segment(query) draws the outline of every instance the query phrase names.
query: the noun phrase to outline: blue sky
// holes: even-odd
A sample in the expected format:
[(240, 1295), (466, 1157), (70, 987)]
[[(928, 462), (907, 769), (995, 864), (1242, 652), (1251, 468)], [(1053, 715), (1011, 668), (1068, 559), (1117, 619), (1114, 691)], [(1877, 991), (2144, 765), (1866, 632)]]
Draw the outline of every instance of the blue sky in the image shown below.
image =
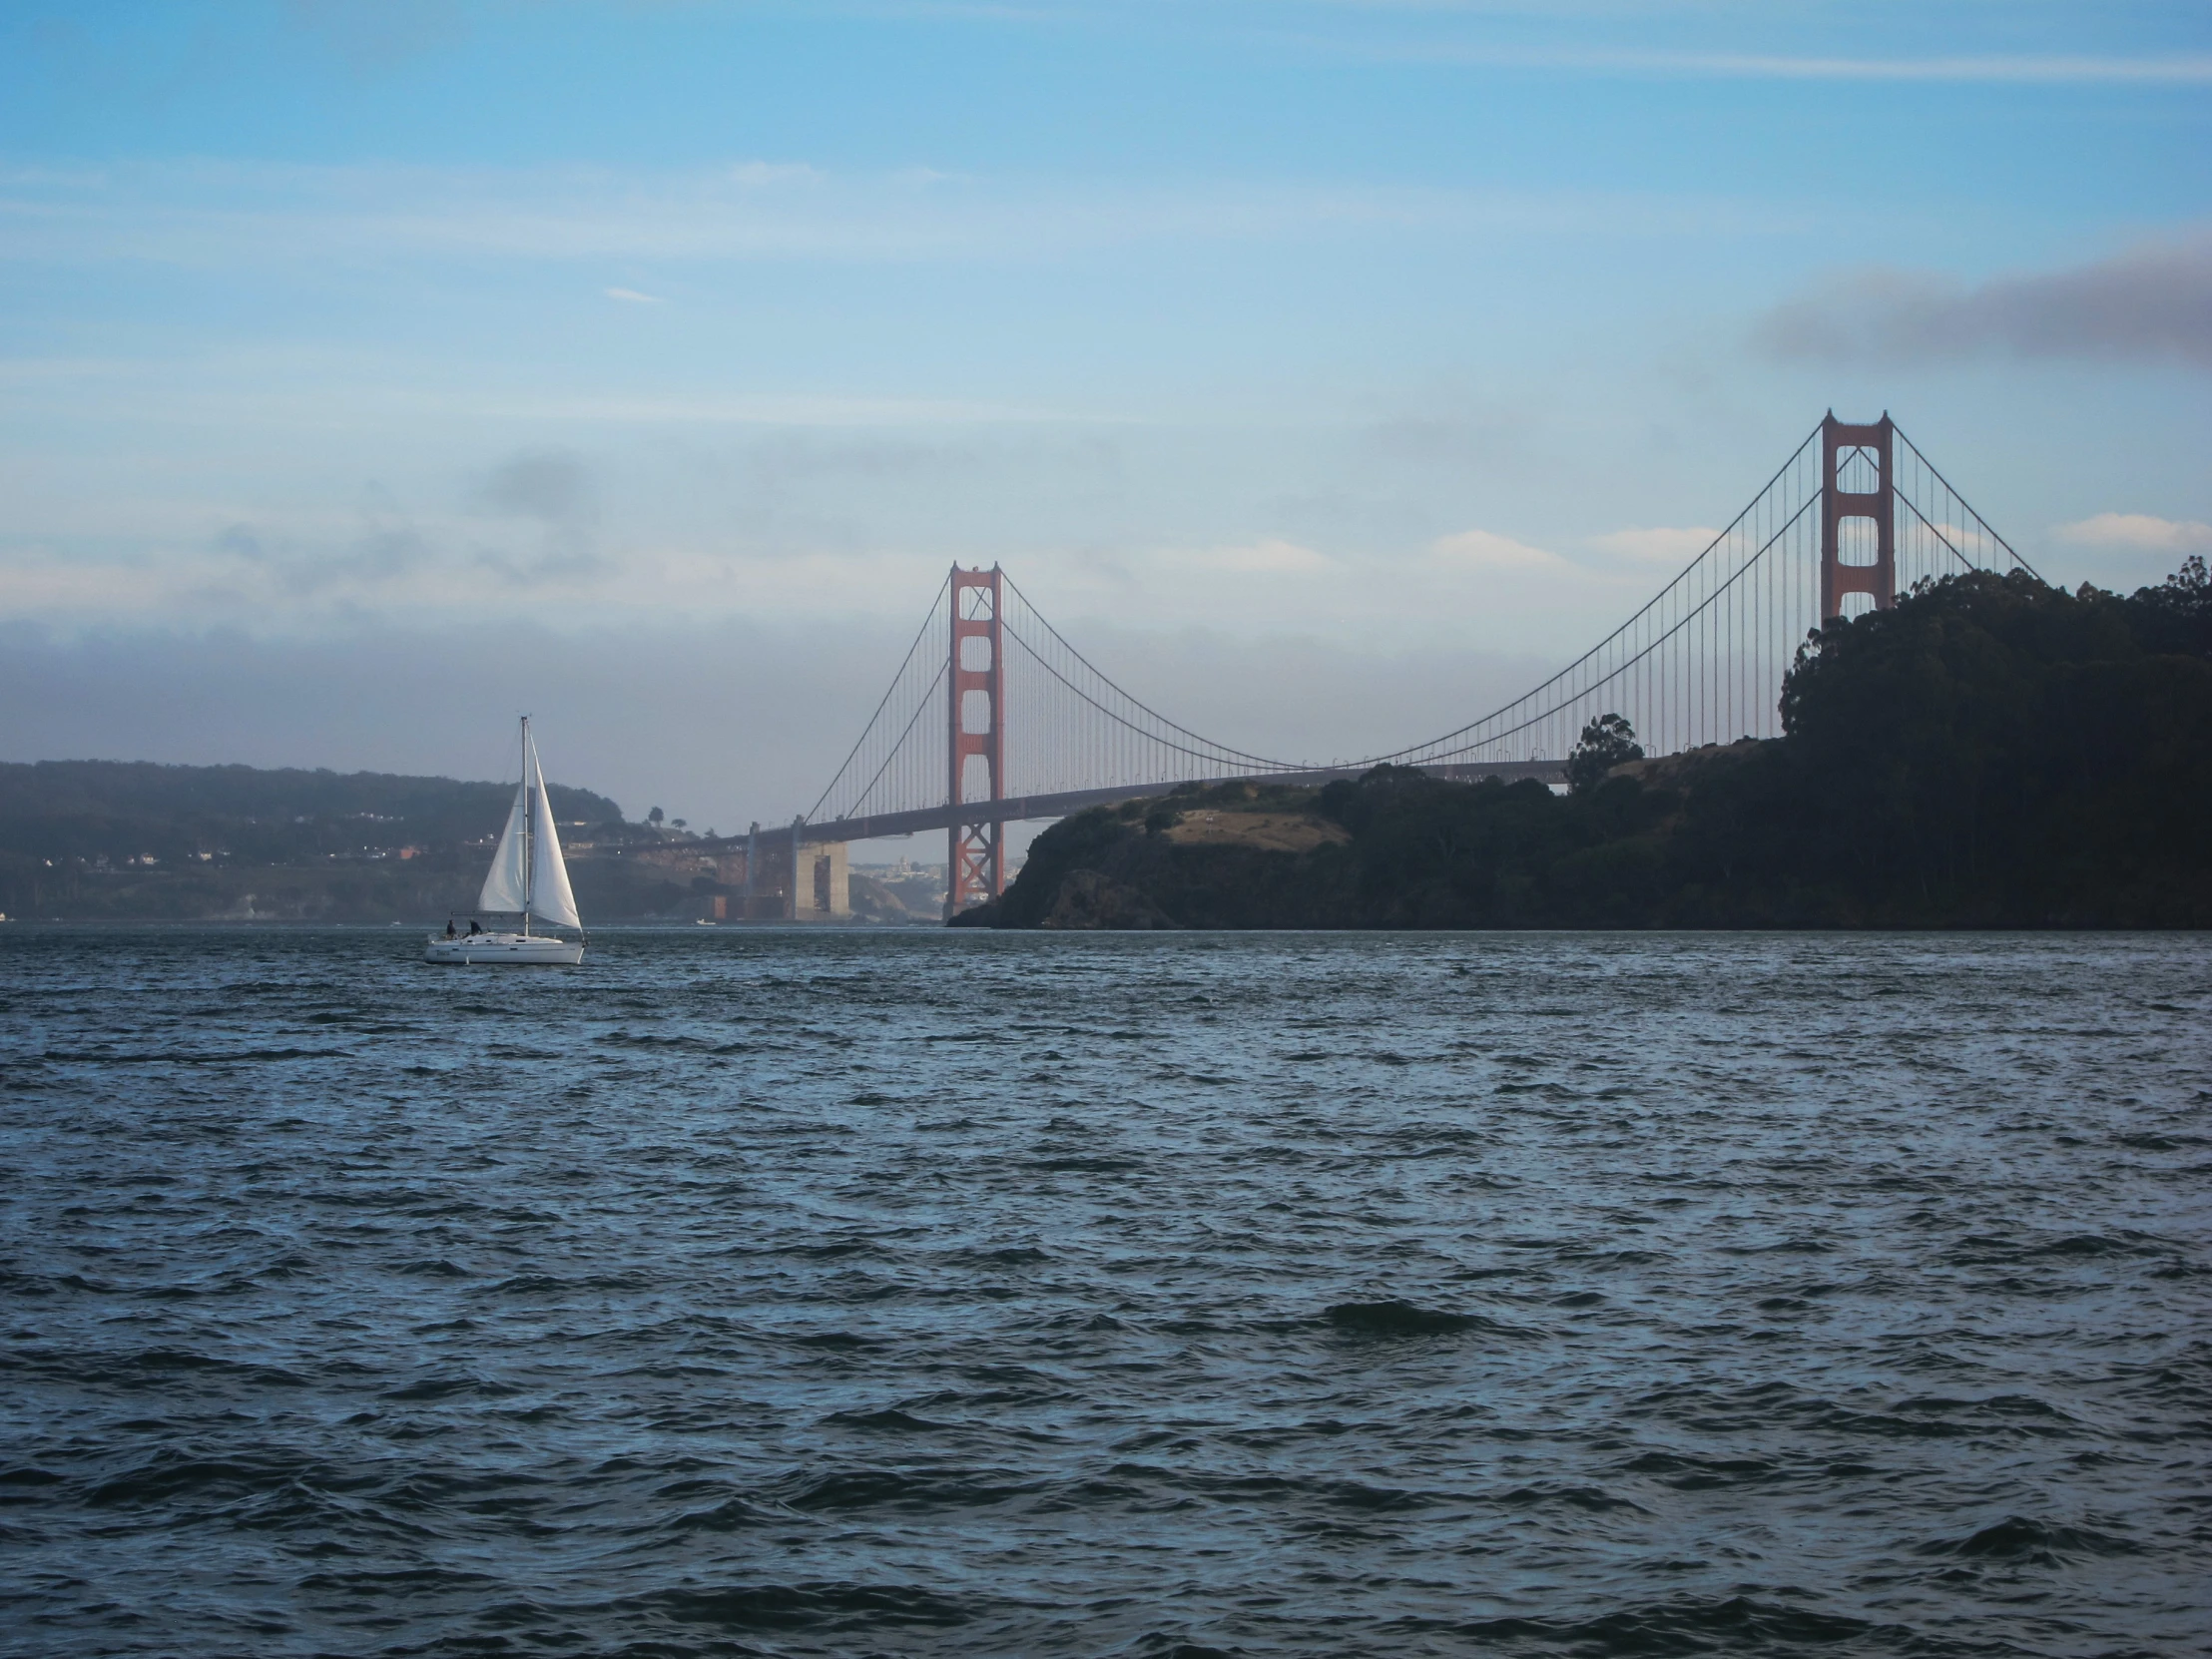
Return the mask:
[[(479, 770), (496, 766), (510, 704), (569, 711), (578, 780), (705, 818), (788, 817), (953, 557), (1002, 559), (1036, 601), (1184, 720), (1265, 752), (1357, 753), (1449, 727), (1619, 620), (1700, 529), (1725, 522), (1821, 414), (1891, 411), (1984, 513), (2054, 578), (2130, 587), (2211, 546), (2212, 12), (2182, 5), (1390, 4), (1388, 0), (1077, 0), (988, 4), (269, 0), (201, 5), (14, 2), (0, 17), (0, 752)], [(578, 654), (655, 673), (574, 673)]]

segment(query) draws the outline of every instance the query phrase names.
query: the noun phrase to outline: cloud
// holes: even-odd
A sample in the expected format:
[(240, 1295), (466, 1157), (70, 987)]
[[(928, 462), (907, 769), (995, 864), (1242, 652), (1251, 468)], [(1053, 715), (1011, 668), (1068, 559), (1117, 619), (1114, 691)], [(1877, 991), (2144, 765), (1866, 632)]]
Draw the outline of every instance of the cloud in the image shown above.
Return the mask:
[(1722, 533), (1710, 527), (1651, 527), (1626, 529), (1589, 538), (1589, 545), (1599, 550), (1634, 560), (1684, 565), (1702, 554)]
[(284, 11), (294, 24), (318, 36), (357, 72), (386, 72), (458, 41), (466, 34), (466, 16), (460, 0), (286, 0)]
[(228, 527), (214, 539), (218, 550), (257, 563), (267, 561), (269, 553), (261, 535), (252, 525), (237, 523)]
[(1747, 79), (1930, 83), (2096, 84), (2201, 86), (2212, 83), (2212, 54), (2179, 54), (2151, 57), (2122, 57), (2087, 55), (2000, 55), (1880, 58), (1731, 53), (1642, 52), (1638, 53), (1561, 55), (1552, 61), (1559, 67)]
[[(354, 614), (302, 637), (270, 637), (249, 628), (184, 628), (162, 612), (77, 635), (0, 621), (0, 755), (12, 760), (94, 757), (199, 764), (239, 763), (493, 778), (510, 762), (508, 711), (532, 709), (555, 781), (604, 790), (636, 813), (655, 801), (696, 824), (784, 823), (812, 804), (869, 716), (919, 617), (842, 616), (829, 629), (714, 616), (602, 619), (560, 630), (515, 613), (494, 595), (475, 617), (384, 619)], [(1082, 650), (1140, 696), (1193, 729), (1263, 754), (1354, 758), (1400, 745), (1507, 701), (1549, 671), (1541, 659), (1449, 645), (1424, 649), (1295, 637), (1244, 638), (1218, 630), (1130, 629), (1056, 616)], [(1054, 787), (1053, 753), (1017, 729), (1010, 737), (1011, 794)], [(776, 719), (731, 720), (731, 710), (776, 710)]]
[(1536, 413), (1527, 406), (1486, 399), (1452, 398), (1446, 406), (1399, 412), (1374, 421), (1358, 430), (1358, 441), (1364, 450), (1382, 460), (1418, 467), (1445, 467), (1463, 476), (1478, 472), (1484, 475), (1523, 474), (1532, 457)]
[(667, 302), (662, 296), (654, 295), (630, 288), (610, 285), (603, 290), (607, 297), (623, 302), (647, 304), (659, 304)]
[[(1699, 79), (2046, 85), (2200, 86), (2212, 83), (2212, 54), (2187, 52), (2123, 55), (2107, 53), (1965, 53), (1896, 56), (1497, 44), (1470, 40), (1403, 40), (1334, 32), (1324, 23), (1321, 34), (1301, 30), (1295, 38), (1367, 58), (1461, 64), (1473, 67)], [(385, 68), (465, 33), (459, 0), (288, 0), (288, 9), (350, 58)], [(1440, 21), (1473, 15), (1487, 21), (1528, 20), (1596, 33), (1592, 26), (1669, 9), (1642, 4), (1498, 3), (1493, 0), (1316, 0), (1312, 12), (1351, 14), (1366, 22), (1379, 14)], [(811, 0), (823, 11), (874, 20), (889, 16), (939, 23), (1076, 24), (1103, 16), (1081, 0)], [(780, 183), (787, 174), (805, 178), (812, 170), (756, 161), (735, 172)], [(1166, 17), (1202, 9), (1160, 7)], [(1683, 9), (1697, 12), (1717, 9), (1701, 3)]]
[(481, 478), (473, 489), (473, 505), (497, 515), (534, 520), (544, 531), (534, 552), (519, 555), (501, 546), (476, 545), (471, 556), (475, 568), (515, 588), (571, 588), (613, 575), (613, 568), (597, 549), (598, 504), (591, 473), (581, 458), (562, 449), (535, 449), (514, 454)]
[(581, 580), (605, 576), (613, 569), (608, 560), (593, 551), (572, 545), (555, 547), (537, 556), (517, 556), (493, 549), (478, 549), (473, 557), (473, 565), (513, 588), (534, 589), (550, 586), (573, 587)]
[(556, 398), (537, 396), (514, 402), (487, 401), (473, 406), (489, 418), (575, 421), (579, 423), (768, 426), (789, 428), (909, 426), (916, 427), (1082, 421), (1100, 423), (1099, 417), (1046, 407), (912, 398), (774, 394), (699, 396), (583, 394)]
[[(2212, 54), (2197, 52), (2121, 54), (2092, 52), (1984, 53), (1855, 56), (1828, 53), (1543, 45), (1378, 33), (1369, 26), (1381, 18), (1445, 27), (1471, 18), (1493, 29), (1503, 22), (1525, 37), (1529, 23), (1587, 39), (1620, 34), (1622, 21), (1648, 22), (1672, 13), (1706, 17), (1733, 39), (1743, 39), (1749, 24), (1812, 8), (1716, 4), (1709, 0), (1670, 4), (1644, 0), (1307, 0), (1304, 8), (1284, 5), (1251, 7), (1258, 14), (1307, 12), (1318, 21), (1290, 36), (1304, 44), (1369, 59), (1456, 64), (1472, 67), (1699, 79), (2049, 85), (2212, 85)], [(1010, 0), (845, 0), (846, 8), (867, 15), (1069, 22), (1088, 14), (1081, 0), (1025, 4)], [(1332, 26), (1331, 14), (1358, 19), (1357, 33)], [(1201, 5), (1159, 7), (1164, 16), (1200, 13)], [(1280, 18), (1268, 29), (1269, 39), (1282, 39)]]
[(1994, 354), (2182, 363), (2212, 370), (2212, 234), (2185, 241), (2147, 245), (2096, 263), (2056, 272), (2002, 276), (1970, 288), (1931, 274), (1881, 269), (1846, 275), (1769, 312), (1753, 330), (1756, 344), (1778, 358), (1901, 364)]
[(478, 502), (496, 512), (532, 518), (550, 526), (581, 527), (596, 518), (591, 476), (580, 458), (564, 450), (533, 450), (516, 454), (490, 471), (478, 484), (474, 493)]
[(1331, 568), (1331, 561), (1324, 555), (1308, 547), (1278, 538), (1267, 538), (1252, 543), (1208, 550), (1188, 556), (1192, 561), (1215, 569), (1237, 573), (1277, 575), (1316, 573)]
[(1439, 557), (1461, 566), (1492, 571), (1565, 571), (1575, 568), (1557, 554), (1484, 530), (1474, 529), (1440, 538), (1431, 544), (1431, 551)]
[(2065, 542), (2084, 547), (2177, 556), (2212, 553), (2212, 524), (2199, 521), (2177, 521), (2144, 514), (2108, 512), (2058, 527), (2053, 534)]
[(410, 523), (372, 521), (339, 558), (310, 563), (301, 562), (288, 566), (286, 580), (299, 593), (317, 593), (348, 582), (374, 587), (389, 584), (415, 572), (434, 558), (434, 551), (422, 533)]
[[(306, 262), (482, 257), (504, 260), (590, 262), (602, 271), (663, 271), (678, 262), (1006, 260), (1024, 263), (1106, 248), (1508, 231), (1539, 235), (1660, 236), (1727, 234), (1773, 221), (1747, 205), (1708, 195), (1224, 180), (1144, 185), (918, 177), (910, 171), (836, 175), (793, 164), (651, 169), (342, 166), (169, 160), (70, 170), (0, 168), (0, 262), (121, 260), (262, 273)], [(618, 302), (651, 303), (664, 297), (618, 284), (600, 290)]]

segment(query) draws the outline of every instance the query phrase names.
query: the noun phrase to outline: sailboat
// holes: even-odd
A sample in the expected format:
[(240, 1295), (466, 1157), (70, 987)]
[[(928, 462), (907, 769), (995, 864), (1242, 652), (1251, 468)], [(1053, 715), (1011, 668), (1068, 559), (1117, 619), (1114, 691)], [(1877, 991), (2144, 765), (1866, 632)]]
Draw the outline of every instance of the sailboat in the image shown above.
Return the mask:
[(430, 936), (424, 956), (428, 962), (464, 965), (515, 964), (574, 965), (581, 961), (585, 941), (547, 933), (532, 933), (532, 919), (582, 930), (527, 716), (521, 719), (522, 778), (479, 897), (478, 910), (492, 914), (520, 914), (521, 930)]

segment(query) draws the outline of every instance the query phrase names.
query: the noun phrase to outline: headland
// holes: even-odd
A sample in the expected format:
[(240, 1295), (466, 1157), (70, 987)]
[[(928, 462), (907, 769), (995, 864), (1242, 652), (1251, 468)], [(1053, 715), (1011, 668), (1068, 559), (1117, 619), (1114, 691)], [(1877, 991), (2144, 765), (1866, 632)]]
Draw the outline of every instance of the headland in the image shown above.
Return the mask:
[(2212, 926), (2212, 582), (2198, 559), (2163, 585), (2123, 597), (2086, 587), (2071, 595), (2021, 574), (1976, 573), (1922, 586), (1892, 608), (1832, 623), (1808, 640), (1782, 690), (1784, 736), (1599, 767), (1565, 795), (1536, 782), (1457, 784), (1391, 766), (1320, 789), (1269, 790), (1242, 783), (1197, 786), (1076, 816), (1043, 832), (1008, 891), (959, 922), (1009, 928), (2194, 927)]

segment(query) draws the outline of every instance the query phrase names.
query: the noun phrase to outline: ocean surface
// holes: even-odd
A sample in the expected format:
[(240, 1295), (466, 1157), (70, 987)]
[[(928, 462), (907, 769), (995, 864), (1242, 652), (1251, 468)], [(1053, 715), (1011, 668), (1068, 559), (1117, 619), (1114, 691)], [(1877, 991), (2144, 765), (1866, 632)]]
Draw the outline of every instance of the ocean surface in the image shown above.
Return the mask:
[(581, 970), (428, 968), (413, 930), (70, 930), (0, 927), (0, 1649), (22, 1655), (2173, 1655), (2212, 1648), (2212, 949), (2205, 936), (1092, 935), (694, 929), (599, 933)]

